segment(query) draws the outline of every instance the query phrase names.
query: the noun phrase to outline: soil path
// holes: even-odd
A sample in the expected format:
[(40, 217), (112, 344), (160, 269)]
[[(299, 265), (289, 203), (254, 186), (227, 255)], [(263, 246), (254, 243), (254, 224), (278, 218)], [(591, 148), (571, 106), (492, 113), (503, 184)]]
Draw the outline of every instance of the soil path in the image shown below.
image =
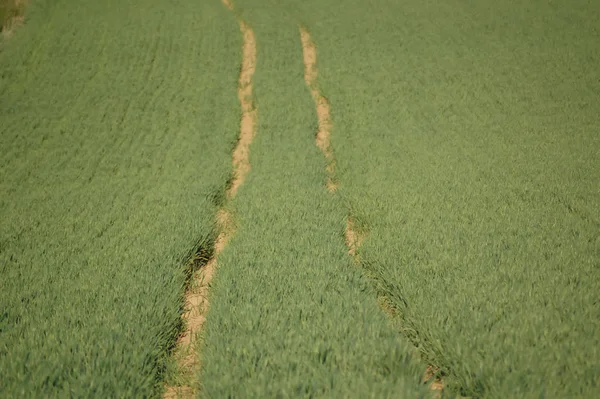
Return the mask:
[[(322, 152), (327, 162), (326, 172), (328, 177), (327, 182), (327, 188), (332, 194), (336, 191), (339, 185), (335, 175), (335, 159), (331, 145), (331, 130), (332, 128), (330, 106), (328, 101), (320, 92), (317, 81), (318, 74), (317, 63), (317, 49), (308, 30), (304, 27), (299, 27), (303, 51), (304, 69), (304, 78), (315, 104), (318, 120), (318, 128), (316, 136), (316, 144)], [(348, 217), (345, 232), (345, 240), (349, 256), (351, 256), (356, 264), (360, 264), (360, 258), (358, 250), (363, 242), (366, 238), (366, 234), (355, 228), (355, 224), (351, 216)], [(436, 376), (436, 369), (429, 364), (423, 376), (423, 383), (430, 383), (430, 390), (440, 392), (435, 396), (440, 396), (443, 389), (443, 383), (441, 379)], [(383, 310), (388, 314), (390, 313), (385, 308)]]
[[(197, 396), (198, 381), (193, 380), (200, 366), (199, 352), (196, 343), (196, 336), (203, 326), (209, 306), (208, 295), (210, 284), (216, 272), (217, 266), (217, 259), (234, 233), (233, 215), (224, 207), (217, 212), (216, 223), (218, 234), (215, 240), (212, 258), (199, 270), (195, 273), (185, 298), (185, 311), (182, 317), (186, 325), (186, 329), (178, 339), (176, 351), (181, 374), (181, 380), (186, 382), (178, 386), (167, 386), (164, 396), (165, 399), (184, 398), (191, 398)], [(252, 80), (256, 67), (256, 42), (254, 32), (243, 20), (238, 23), (243, 36), (242, 62), (240, 75), (238, 83), (238, 96), (241, 106), (240, 136), (232, 155), (233, 177), (229, 188), (226, 193), (227, 200), (233, 199), (250, 170), (249, 153), (249, 148), (255, 134), (257, 115), (257, 111), (253, 98), (253, 89)], [(232, 2), (223, 0), (223, 4), (233, 12)]]
[(236, 194), (238, 189), (245, 179), (250, 170), (249, 153), (249, 148), (255, 133), (257, 114), (257, 110), (253, 101), (252, 82), (252, 78), (256, 69), (256, 42), (254, 32), (244, 21), (240, 21), (240, 28), (243, 34), (244, 39), (242, 67), (239, 79), (238, 94), (242, 110), (242, 116), (240, 124), (240, 133), (239, 140), (233, 154), (233, 163), (234, 177), (227, 194), (228, 198), (233, 198)]
[(310, 90), (313, 99), (315, 103), (318, 120), (318, 127), (316, 135), (316, 145), (320, 148), (326, 159), (327, 163), (327, 174), (328, 176), (327, 187), (330, 192), (335, 192), (337, 188), (337, 184), (335, 181), (335, 161), (331, 147), (330, 140), (331, 131), (330, 106), (328, 101), (320, 92), (318, 87), (317, 78), (318, 73), (317, 68), (317, 50), (315, 45), (311, 38), (310, 34), (302, 25), (300, 28), (300, 35), (303, 49), (304, 67), (304, 78), (306, 83)]

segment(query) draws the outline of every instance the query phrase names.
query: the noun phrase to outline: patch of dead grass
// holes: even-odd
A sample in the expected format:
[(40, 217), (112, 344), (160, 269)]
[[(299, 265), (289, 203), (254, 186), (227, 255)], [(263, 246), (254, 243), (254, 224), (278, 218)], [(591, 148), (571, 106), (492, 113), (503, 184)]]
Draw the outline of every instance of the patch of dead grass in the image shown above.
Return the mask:
[(23, 24), (24, 20), (24, 13), (28, 0), (0, 0), (0, 31), (3, 39), (9, 38), (13, 33), (15, 29)]

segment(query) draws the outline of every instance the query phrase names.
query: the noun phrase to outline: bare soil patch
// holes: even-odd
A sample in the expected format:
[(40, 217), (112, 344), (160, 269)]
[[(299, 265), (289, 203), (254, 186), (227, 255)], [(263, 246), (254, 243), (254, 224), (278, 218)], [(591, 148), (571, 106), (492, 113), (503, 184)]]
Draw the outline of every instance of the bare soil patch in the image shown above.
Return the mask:
[(238, 95), (242, 110), (242, 116), (240, 124), (240, 134), (238, 143), (233, 153), (233, 161), (234, 177), (230, 188), (228, 192), (228, 198), (233, 198), (250, 170), (249, 153), (249, 148), (254, 136), (256, 128), (257, 112), (253, 98), (253, 93), (252, 78), (256, 69), (256, 41), (254, 32), (244, 21), (240, 21), (240, 28), (243, 34), (244, 39), (243, 44), (243, 56), (238, 88)]
[(359, 255), (357, 252), (359, 248), (362, 244), (364, 240), (366, 235), (364, 233), (360, 233), (354, 228), (354, 224), (351, 218), (348, 218), (345, 232), (346, 244), (348, 248), (348, 253), (354, 260), (357, 265), (360, 261)]
[(436, 396), (441, 397), (441, 392), (443, 391), (444, 387), (443, 383), (440, 377), (436, 375), (438, 371), (437, 369), (430, 365), (427, 368), (423, 378), (423, 383), (430, 383), (430, 391), (439, 391), (440, 394)]

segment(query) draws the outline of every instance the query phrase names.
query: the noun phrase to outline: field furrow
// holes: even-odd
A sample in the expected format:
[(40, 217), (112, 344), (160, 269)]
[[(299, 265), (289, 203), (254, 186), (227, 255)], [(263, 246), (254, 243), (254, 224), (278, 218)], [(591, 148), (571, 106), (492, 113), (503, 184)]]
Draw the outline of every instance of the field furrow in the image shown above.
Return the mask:
[[(174, 377), (175, 381), (167, 387), (164, 395), (164, 399), (181, 397), (188, 398), (196, 396), (201, 383), (197, 381), (198, 371), (200, 367), (200, 348), (197, 338), (202, 334), (202, 330), (209, 307), (209, 288), (217, 270), (217, 259), (235, 232), (235, 218), (228, 206), (228, 202), (235, 198), (237, 191), (244, 181), (250, 169), (250, 160), (249, 153), (250, 145), (255, 134), (257, 115), (257, 110), (253, 100), (252, 80), (256, 67), (256, 42), (253, 30), (245, 21), (239, 20), (240, 30), (243, 37), (242, 59), (237, 91), (241, 109), (240, 131), (238, 140), (232, 154), (232, 176), (225, 194), (223, 203), (217, 213), (215, 225), (217, 232), (212, 250), (209, 254), (203, 248), (195, 255), (200, 267), (192, 277), (193, 282), (188, 289), (185, 300), (186, 308), (182, 316), (186, 326), (177, 343), (176, 354), (176, 360), (180, 366)], [(229, 10), (233, 11), (233, 5), (226, 0), (222, 1)]]
[[(335, 175), (335, 159), (331, 145), (331, 132), (332, 128), (330, 104), (319, 90), (317, 79), (318, 74), (317, 63), (317, 49), (307, 29), (301, 26), (300, 35), (303, 49), (304, 67), (304, 78), (314, 100), (318, 123), (318, 127), (316, 135), (316, 144), (323, 154), (327, 162), (326, 172), (328, 176), (327, 187), (330, 193), (334, 194), (340, 184)], [(351, 213), (347, 219), (345, 231), (345, 241), (349, 254), (357, 265), (361, 264), (359, 250), (368, 233), (357, 224)], [(430, 383), (430, 389), (437, 391), (443, 390), (443, 385), (433, 366), (429, 365), (424, 373), (423, 379), (425, 383)], [(397, 318), (386, 297), (381, 297), (379, 303), (383, 312), (388, 314), (393, 318)]]
[(319, 91), (317, 79), (318, 74), (317, 67), (317, 50), (315, 45), (310, 36), (310, 34), (306, 28), (300, 26), (300, 37), (303, 49), (304, 71), (304, 79), (310, 91), (315, 104), (318, 122), (318, 126), (316, 134), (316, 144), (322, 152), (326, 159), (327, 163), (326, 169), (328, 176), (327, 187), (330, 192), (335, 192), (337, 185), (335, 181), (335, 161), (331, 147), (330, 137), (331, 133), (330, 107), (327, 99)]

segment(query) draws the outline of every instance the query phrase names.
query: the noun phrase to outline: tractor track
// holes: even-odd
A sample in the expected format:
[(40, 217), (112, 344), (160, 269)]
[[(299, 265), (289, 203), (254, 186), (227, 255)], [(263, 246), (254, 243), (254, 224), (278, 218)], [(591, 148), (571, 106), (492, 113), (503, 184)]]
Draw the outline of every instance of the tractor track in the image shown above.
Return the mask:
[[(254, 32), (245, 21), (239, 20), (240, 30), (243, 36), (242, 62), (238, 85), (238, 96), (241, 108), (240, 132), (237, 144), (232, 154), (232, 163), (233, 175), (226, 193), (226, 203), (217, 213), (215, 222), (217, 234), (210, 260), (199, 270), (194, 273), (191, 284), (185, 296), (185, 310), (182, 316), (186, 327), (176, 343), (176, 351), (179, 355), (177, 361), (184, 384), (175, 386), (167, 386), (163, 397), (167, 399), (196, 397), (200, 381), (194, 380), (201, 365), (201, 361), (196, 343), (198, 334), (202, 329), (205, 322), (209, 306), (208, 296), (211, 282), (216, 274), (218, 257), (234, 234), (234, 216), (227, 207), (227, 203), (234, 198), (250, 170), (249, 149), (255, 134), (257, 117), (257, 111), (253, 97), (253, 87), (252, 80), (256, 67), (256, 41)], [(223, 4), (230, 10), (234, 11), (232, 3), (228, 0), (222, 0)]]
[[(303, 51), (304, 71), (304, 78), (315, 104), (318, 121), (318, 126), (315, 138), (316, 145), (321, 151), (326, 161), (326, 170), (327, 178), (326, 187), (331, 194), (335, 193), (339, 186), (339, 182), (335, 175), (335, 159), (331, 145), (331, 132), (332, 126), (330, 105), (328, 100), (320, 92), (317, 80), (318, 75), (317, 62), (317, 48), (308, 30), (304, 26), (299, 26), (300, 36)], [(366, 238), (367, 234), (359, 229), (355, 228), (355, 222), (350, 215), (347, 219), (345, 231), (345, 241), (349, 255), (356, 265), (360, 264), (360, 255), (358, 250)], [(422, 377), (422, 382), (428, 384), (431, 391), (436, 392), (436, 397), (441, 395), (444, 387), (443, 382), (437, 375), (437, 370), (433, 365), (428, 365)], [(393, 312), (384, 305), (385, 300), (379, 301), (381, 309), (389, 316), (393, 318)]]

